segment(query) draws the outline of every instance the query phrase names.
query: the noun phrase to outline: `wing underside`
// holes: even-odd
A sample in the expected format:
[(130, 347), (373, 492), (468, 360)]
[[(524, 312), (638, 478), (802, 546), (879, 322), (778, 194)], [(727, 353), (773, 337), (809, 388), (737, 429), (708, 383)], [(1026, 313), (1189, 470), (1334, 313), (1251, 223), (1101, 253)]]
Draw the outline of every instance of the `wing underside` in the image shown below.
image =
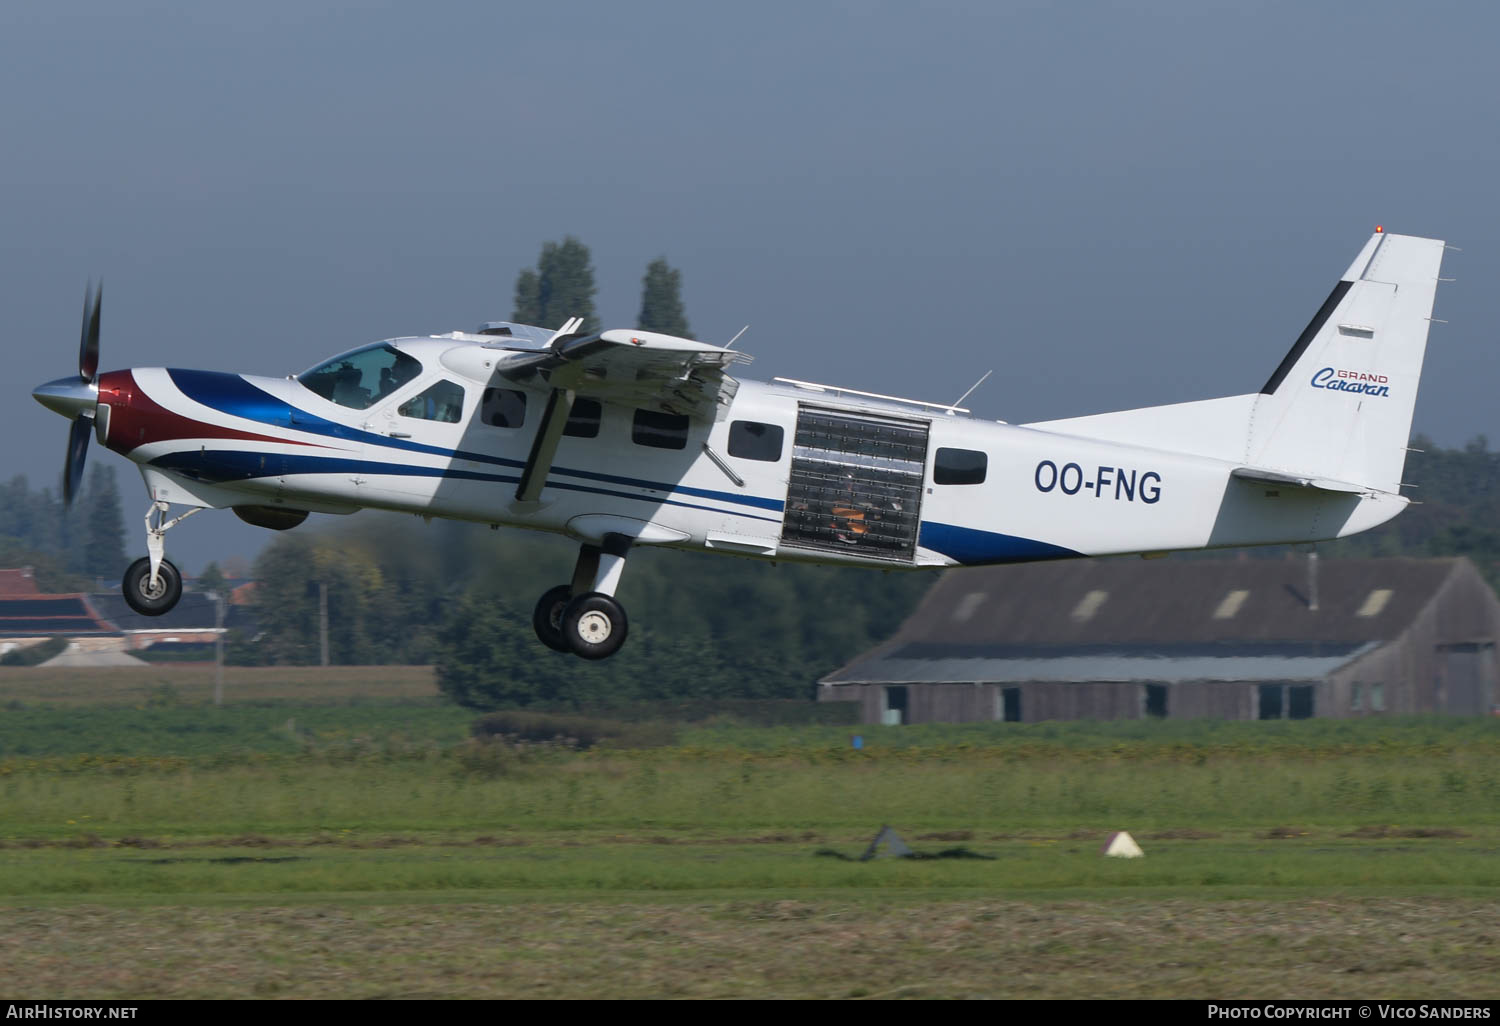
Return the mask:
[(548, 389), (548, 403), (515, 495), (517, 503), (537, 502), (574, 403), (580, 395), (605, 403), (687, 417), (694, 421), (711, 423), (725, 414), (739, 386), (727, 372), (730, 367), (751, 360), (747, 355), (709, 344), (645, 331), (614, 330), (583, 335), (575, 318), (542, 342), (539, 329), (507, 324), (507, 341), (488, 345), (505, 354), (495, 362), (495, 373), (522, 386)]
[(515, 339), (519, 344), (501, 346), (508, 354), (497, 363), (496, 372), (518, 383), (568, 390), (604, 402), (709, 420), (717, 419), (731, 402), (739, 384), (727, 372), (730, 367), (751, 360), (748, 355), (697, 341), (643, 331), (613, 330), (582, 336), (564, 326), (545, 345), (536, 346), (534, 336)]

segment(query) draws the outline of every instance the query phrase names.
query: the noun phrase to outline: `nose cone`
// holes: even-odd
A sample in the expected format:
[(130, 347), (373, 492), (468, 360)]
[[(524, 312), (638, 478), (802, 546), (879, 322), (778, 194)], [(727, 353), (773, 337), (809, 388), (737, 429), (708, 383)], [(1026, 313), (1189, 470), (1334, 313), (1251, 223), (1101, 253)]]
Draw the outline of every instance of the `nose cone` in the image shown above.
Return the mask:
[(76, 419), (82, 414), (93, 412), (98, 400), (98, 386), (77, 376), (55, 380), (36, 387), (32, 394), (39, 403), (71, 420)]

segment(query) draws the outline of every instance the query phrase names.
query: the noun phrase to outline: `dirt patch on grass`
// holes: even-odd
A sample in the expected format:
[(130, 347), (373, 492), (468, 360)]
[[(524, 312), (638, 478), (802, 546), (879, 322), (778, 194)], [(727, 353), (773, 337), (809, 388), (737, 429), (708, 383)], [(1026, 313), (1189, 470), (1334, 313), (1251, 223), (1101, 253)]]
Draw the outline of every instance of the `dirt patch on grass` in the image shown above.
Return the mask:
[(120, 838), (114, 842), (117, 846), (144, 849), (155, 849), (163, 847), (162, 842), (148, 838), (130, 836)]
[(222, 846), (237, 847), (261, 847), (282, 846), (271, 838), (256, 834), (245, 834), (237, 837), (228, 839), (222, 842)]
[(1143, 835), (1146, 840), (1202, 840), (1217, 839), (1223, 836), (1219, 833), (1191, 828), (1174, 828)]
[(1471, 835), (1461, 830), (1453, 828), (1432, 828), (1428, 827), (1406, 828), (1383, 825), (1363, 826), (1342, 836), (1348, 838), (1371, 839), (1400, 838), (1465, 838)]
[(147, 860), (151, 865), (170, 865), (196, 863), (221, 865), (276, 864), (304, 861), (306, 856), (225, 856), (209, 858), (186, 858), (180, 857), (158, 858)]
[(1307, 828), (1287, 826), (1275, 826), (1261, 836), (1266, 839), (1295, 839), (1308, 837), (1311, 833)]
[(62, 839), (56, 842), (57, 847), (76, 849), (95, 848), (105, 848), (111, 844), (99, 835), (90, 833), (76, 837)]

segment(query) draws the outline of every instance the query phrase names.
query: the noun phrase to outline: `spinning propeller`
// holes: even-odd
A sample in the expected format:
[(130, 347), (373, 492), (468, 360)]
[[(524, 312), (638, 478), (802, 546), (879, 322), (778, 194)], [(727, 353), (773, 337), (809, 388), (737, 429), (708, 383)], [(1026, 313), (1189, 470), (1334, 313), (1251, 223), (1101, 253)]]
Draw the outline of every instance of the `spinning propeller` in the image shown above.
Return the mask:
[(70, 505), (79, 490), (97, 406), (98, 396), (97, 374), (99, 358), (99, 343), (102, 282), (97, 290), (90, 286), (86, 289), (80, 343), (77, 377), (61, 378), (39, 386), (33, 390), (33, 395), (42, 405), (72, 420), (63, 476), (63, 495), (65, 504)]

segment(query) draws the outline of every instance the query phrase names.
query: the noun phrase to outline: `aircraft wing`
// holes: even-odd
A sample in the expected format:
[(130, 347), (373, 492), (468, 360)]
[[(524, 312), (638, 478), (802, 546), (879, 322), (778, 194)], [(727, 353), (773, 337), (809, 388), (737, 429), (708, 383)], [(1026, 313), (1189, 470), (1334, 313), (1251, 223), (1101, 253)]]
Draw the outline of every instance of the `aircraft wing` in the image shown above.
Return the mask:
[(504, 355), (495, 361), (494, 373), (519, 384), (550, 389), (548, 402), (516, 491), (516, 503), (529, 504), (538, 502), (575, 399), (581, 394), (602, 402), (672, 414), (710, 423), (727, 411), (739, 385), (726, 371), (735, 364), (750, 362), (748, 355), (697, 341), (640, 330), (614, 329), (591, 335), (580, 332), (581, 320), (574, 318), (542, 342), (539, 329), (516, 325), (493, 324), (486, 333), (510, 337), (504, 342), (486, 343), (486, 349), (499, 349)]
[(583, 336), (565, 325), (545, 345), (538, 347), (529, 339), (518, 338), (519, 345), (502, 345), (508, 354), (496, 364), (497, 373), (516, 382), (572, 391), (605, 402), (687, 416), (697, 420), (714, 420), (728, 407), (739, 385), (726, 371), (734, 365), (751, 361), (746, 354), (688, 339), (639, 330), (615, 329)]

